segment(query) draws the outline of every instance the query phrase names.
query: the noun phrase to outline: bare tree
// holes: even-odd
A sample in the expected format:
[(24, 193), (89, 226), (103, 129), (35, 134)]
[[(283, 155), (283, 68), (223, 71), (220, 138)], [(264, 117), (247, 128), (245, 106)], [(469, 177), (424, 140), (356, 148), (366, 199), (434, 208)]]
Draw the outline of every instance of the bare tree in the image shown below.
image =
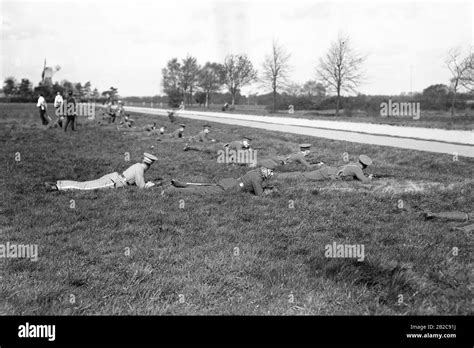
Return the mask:
[(257, 71), (253, 67), (251, 62), (246, 55), (229, 55), (225, 58), (224, 67), (224, 80), (232, 96), (232, 107), (235, 103), (235, 96), (242, 86), (249, 84), (257, 79)]
[(202, 89), (206, 95), (205, 102), (205, 106), (209, 107), (211, 93), (218, 91), (221, 87), (223, 83), (224, 79), (224, 68), (220, 63), (215, 63), (207, 62), (204, 66), (199, 73), (198, 86), (202, 88)]
[(455, 104), (458, 91), (463, 88), (468, 91), (472, 92), (474, 89), (474, 53), (472, 53), (472, 47), (470, 53), (466, 57), (462, 58), (460, 49), (457, 48), (449, 50), (447, 59), (446, 60), (446, 64), (451, 73), (452, 77), (450, 80), (451, 84), (450, 88), (453, 93), (451, 104), (451, 116), (454, 116), (455, 112)]
[(351, 46), (349, 37), (339, 37), (331, 46), (325, 57), (319, 60), (319, 66), (317, 70), (318, 75), (328, 89), (335, 91), (337, 95), (336, 104), (336, 117), (339, 113), (341, 92), (356, 92), (356, 88), (362, 83), (364, 75), (361, 69), (366, 57), (358, 54)]
[(273, 95), (273, 102), (272, 111), (276, 112), (276, 102), (278, 90), (285, 87), (288, 82), (288, 74), (290, 70), (289, 59), (290, 61), (291, 54), (287, 53), (284, 47), (277, 42), (275, 39), (272, 44), (272, 51), (270, 55), (266, 55), (263, 65), (263, 71), (262, 82), (271, 87)]

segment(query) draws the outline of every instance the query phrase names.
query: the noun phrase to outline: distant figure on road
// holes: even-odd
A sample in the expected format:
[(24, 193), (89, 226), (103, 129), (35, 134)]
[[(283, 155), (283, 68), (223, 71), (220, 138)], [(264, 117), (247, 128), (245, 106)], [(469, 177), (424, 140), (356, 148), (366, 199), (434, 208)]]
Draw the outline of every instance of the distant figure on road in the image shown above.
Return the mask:
[(46, 115), (47, 105), (45, 99), (42, 93), (40, 93), (37, 103), (37, 106), (39, 110), (40, 119), (41, 119), (43, 125), (47, 125), (48, 123), (48, 118), (47, 120)]

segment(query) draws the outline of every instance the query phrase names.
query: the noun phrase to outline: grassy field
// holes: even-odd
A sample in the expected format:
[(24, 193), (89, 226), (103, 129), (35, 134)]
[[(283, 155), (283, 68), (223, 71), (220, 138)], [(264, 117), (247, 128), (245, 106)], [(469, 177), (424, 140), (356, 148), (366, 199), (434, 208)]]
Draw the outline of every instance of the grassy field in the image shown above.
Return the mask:
[[(348, 116), (342, 109), (339, 116), (335, 117), (335, 110), (295, 110), (293, 114), (282, 111), (276, 113), (272, 113), (264, 108), (266, 106), (258, 105), (236, 105), (234, 113), (270, 116), (276, 116), (298, 118), (352, 122), (359, 122), (379, 124), (384, 124), (400, 126), (420, 127), (465, 130), (470, 130), (474, 129), (474, 114), (473, 110), (459, 111), (453, 118), (449, 112), (427, 111), (421, 110), (420, 119), (416, 120), (408, 117), (382, 117), (379, 115), (370, 115), (366, 112), (358, 110), (354, 110), (352, 116)], [(208, 109), (197, 106), (187, 106), (185, 110), (221, 112), (222, 105), (211, 105)], [(132, 106), (142, 106), (144, 105), (136, 103)], [(148, 103), (145, 107), (151, 107)], [(131, 106), (133, 104), (126, 104)]]
[[(114, 171), (122, 171), (139, 159), (145, 150), (155, 154), (160, 158), (145, 175), (150, 181), (158, 178), (212, 181), (241, 175), (247, 168), (220, 164), (209, 154), (182, 151), (183, 142), (160, 143), (140, 132), (121, 132), (113, 127), (99, 127), (92, 121), (79, 120), (79, 131), (65, 133), (59, 129), (43, 130), (35, 105), (0, 105), (2, 196), (0, 222), (0, 243), (37, 244), (39, 249), (38, 262), (25, 259), (0, 259), (0, 314), (71, 314), (75, 315), (98, 314), (269, 314), (273, 315), (336, 314), (388, 315), (421, 314), (472, 314), (472, 235), (450, 230), (455, 223), (439, 221), (424, 221), (420, 209), (469, 211), (472, 207), (472, 171), (474, 159), (461, 158), (454, 162), (452, 156), (349, 143), (212, 123), (212, 134), (216, 139), (233, 140), (249, 134), (260, 156), (291, 153), (302, 142), (313, 143), (315, 159), (330, 164), (341, 164), (344, 151), (353, 159), (361, 152), (371, 156), (375, 163), (370, 172), (394, 175), (399, 182), (407, 180), (455, 184), (453, 189), (384, 194), (367, 191), (323, 190), (338, 184), (354, 188), (364, 186), (353, 182), (329, 183), (277, 182), (278, 191), (266, 197), (255, 197), (244, 193), (205, 197), (196, 195), (169, 196), (159, 188), (143, 191), (131, 187), (115, 190), (88, 192), (46, 192), (42, 183), (62, 179), (90, 180)], [(325, 258), (325, 245), (334, 243), (365, 245), (365, 260)], [(196, 134), (202, 127), (198, 121), (186, 120), (186, 135)], [(134, 114), (139, 126), (152, 122), (155, 116)], [(166, 118), (155, 119), (175, 129)], [(130, 162), (126, 161), (125, 152), (130, 154)], [(452, 248), (459, 248), (456, 257)]]

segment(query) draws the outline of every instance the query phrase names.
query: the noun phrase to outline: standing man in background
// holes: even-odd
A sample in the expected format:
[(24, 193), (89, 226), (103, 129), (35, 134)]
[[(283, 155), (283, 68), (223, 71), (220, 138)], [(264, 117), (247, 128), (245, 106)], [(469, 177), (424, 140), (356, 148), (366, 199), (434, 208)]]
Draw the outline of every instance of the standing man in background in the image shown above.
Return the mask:
[(57, 110), (61, 108), (63, 104), (63, 99), (59, 91), (58, 93), (57, 91), (57, 95), (55, 96), (54, 105), (55, 109)]
[(61, 127), (62, 127), (62, 122), (64, 118), (64, 116), (62, 112), (63, 102), (64, 104), (63, 98), (60, 92), (57, 92), (54, 102), (55, 111), (56, 115), (58, 118), (55, 123)]
[(44, 97), (42, 93), (40, 93), (37, 103), (37, 106), (39, 110), (39, 114), (43, 125), (47, 125), (48, 123), (48, 121), (45, 115), (46, 113), (47, 105)]
[(72, 91), (69, 91), (68, 94), (68, 98), (67, 98), (65, 107), (66, 119), (65, 127), (64, 128), (65, 132), (67, 132), (67, 129), (70, 122), (71, 124), (71, 128), (73, 132), (75, 130), (75, 126), (76, 106), (76, 102)]

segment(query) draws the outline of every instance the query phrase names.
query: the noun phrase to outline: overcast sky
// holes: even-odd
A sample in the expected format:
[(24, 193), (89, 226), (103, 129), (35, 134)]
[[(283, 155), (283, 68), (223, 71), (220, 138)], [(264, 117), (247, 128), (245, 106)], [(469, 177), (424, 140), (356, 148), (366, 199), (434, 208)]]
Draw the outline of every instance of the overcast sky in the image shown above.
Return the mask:
[[(257, 69), (261, 69), (262, 61), (271, 48), (272, 39), (276, 39), (291, 52), (292, 78), (298, 84), (314, 78), (318, 59), (323, 56), (339, 33), (347, 34), (358, 51), (368, 55), (365, 65), (368, 81), (359, 88), (359, 92), (371, 94), (397, 94), (403, 91), (419, 91), (434, 83), (448, 83), (450, 77), (444, 63), (448, 48), (459, 47), (466, 51), (473, 42), (473, 2), (364, 2), (322, 2), (295, 0), (277, 1), (251, 0), (246, 2), (234, 1), (184, 1), (180, 0), (158, 1), (88, 1), (18, 1), (0, 0), (1, 33), (0, 50), (0, 77), (2, 81), (8, 76), (30, 79), (35, 85), (40, 81), (44, 58), (50, 66), (61, 65), (61, 70), (53, 77), (53, 81), (66, 80), (83, 83), (90, 80), (93, 86), (102, 91), (112, 86), (117, 87), (121, 96), (162, 94), (161, 83), (161, 70), (172, 57), (184, 58), (188, 54), (195, 56), (200, 64), (210, 61), (222, 62), (228, 53), (246, 53)], [(251, 86), (242, 92), (264, 92), (259, 86)]]

